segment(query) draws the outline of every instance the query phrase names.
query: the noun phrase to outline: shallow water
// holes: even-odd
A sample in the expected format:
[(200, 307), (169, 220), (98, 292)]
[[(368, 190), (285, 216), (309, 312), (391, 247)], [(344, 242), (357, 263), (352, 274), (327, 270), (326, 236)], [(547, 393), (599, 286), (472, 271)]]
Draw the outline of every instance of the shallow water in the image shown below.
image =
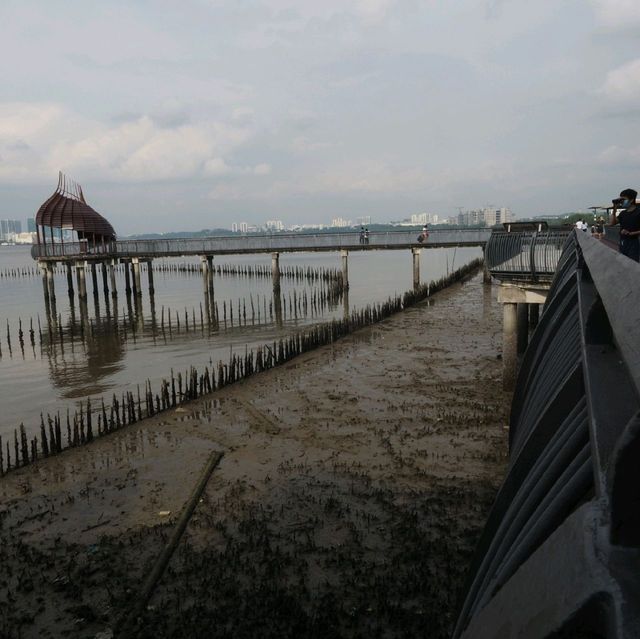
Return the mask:
[[(56, 303), (46, 304), (40, 275), (11, 276), (7, 270), (34, 268), (28, 247), (0, 247), (0, 436), (6, 436), (23, 421), (29, 435), (39, 429), (40, 413), (73, 412), (87, 397), (108, 399), (150, 381), (153, 389), (174, 370), (183, 372), (193, 365), (200, 371), (220, 360), (227, 361), (231, 351), (239, 353), (295, 332), (301, 327), (335, 318), (409, 290), (412, 285), (412, 259), (409, 250), (356, 252), (349, 255), (349, 296), (329, 296), (320, 304), (318, 296), (329, 293), (329, 285), (323, 281), (285, 277), (281, 279), (282, 318), (276, 316), (272, 281), (270, 276), (215, 275), (214, 296), (219, 322), (207, 319), (203, 278), (199, 273), (154, 269), (155, 295), (150, 299), (145, 271), (142, 275), (142, 299), (138, 302), (125, 294), (124, 272), (117, 272), (118, 298), (103, 294), (100, 272), (95, 295), (89, 271), (87, 275), (88, 301), (85, 308), (68, 297), (65, 271), (59, 267), (55, 276)], [(480, 248), (428, 249), (421, 252), (421, 281), (435, 280), (481, 255)], [(280, 254), (280, 268), (339, 269), (341, 264), (339, 252), (337, 253)], [(214, 265), (261, 265), (270, 268), (271, 257), (267, 255), (218, 257)], [(199, 266), (198, 258), (156, 261), (167, 268)], [(20, 347), (18, 335), (21, 320), (25, 348)]]

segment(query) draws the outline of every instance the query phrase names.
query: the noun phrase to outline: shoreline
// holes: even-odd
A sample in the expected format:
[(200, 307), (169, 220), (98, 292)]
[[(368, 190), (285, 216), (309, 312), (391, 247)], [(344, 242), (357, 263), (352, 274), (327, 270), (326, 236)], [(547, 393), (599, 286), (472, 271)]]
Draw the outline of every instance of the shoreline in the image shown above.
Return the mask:
[[(118, 431), (74, 451), (13, 472), (0, 480), (2, 556), (14, 604), (0, 594), (0, 629), (11, 638), (21, 624), (23, 636), (90, 636), (113, 626), (131, 606), (147, 572), (159, 554), (206, 461), (213, 451), (225, 452), (144, 615), (148, 634), (170, 623), (175, 636), (197, 636), (214, 617), (227, 619), (219, 636), (249, 636), (274, 626), (265, 636), (357, 636), (356, 627), (367, 636), (384, 631), (395, 637), (430, 622), (436, 636), (444, 636), (452, 621), (455, 595), (505, 465), (508, 398), (500, 389), (499, 314), (494, 291), (476, 276), (381, 322), (299, 356), (275, 368)], [(193, 597), (194, 584), (212, 596)], [(376, 605), (362, 607), (366, 595), (374, 598)]]

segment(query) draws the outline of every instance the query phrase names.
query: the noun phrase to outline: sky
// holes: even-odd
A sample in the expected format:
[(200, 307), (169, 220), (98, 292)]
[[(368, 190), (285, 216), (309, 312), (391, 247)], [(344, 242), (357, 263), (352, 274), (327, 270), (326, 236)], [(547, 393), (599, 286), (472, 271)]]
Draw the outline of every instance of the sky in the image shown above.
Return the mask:
[(119, 235), (224, 227), (239, 222), (329, 223), (334, 216), (354, 219), (367, 214), (380, 223), (427, 211), (445, 217), (466, 209), (492, 205), (510, 207), (517, 217), (572, 211), (607, 202), (625, 187), (640, 187), (640, 2), (636, 0), (376, 0), (194, 0), (58, 1), (2, 0), (0, 14), (0, 218), (27, 219), (55, 189), (59, 170), (82, 185), (87, 202), (111, 221)]

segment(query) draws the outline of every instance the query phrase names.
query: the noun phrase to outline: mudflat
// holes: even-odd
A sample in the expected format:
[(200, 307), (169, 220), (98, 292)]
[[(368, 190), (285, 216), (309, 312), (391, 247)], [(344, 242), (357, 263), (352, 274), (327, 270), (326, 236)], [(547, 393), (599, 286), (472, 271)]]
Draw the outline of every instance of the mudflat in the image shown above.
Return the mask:
[[(0, 637), (415, 637), (445, 638), (450, 634), (469, 561), (506, 466), (509, 395), (501, 391), (501, 312), (494, 289), (476, 276), (382, 322), (205, 397), (0, 478)], [(150, 600), (139, 603), (144, 582), (174, 534), (179, 517), (213, 454), (224, 453), (209, 478), (165, 571), (152, 585)], [(117, 632), (129, 612), (136, 611), (137, 625)]]

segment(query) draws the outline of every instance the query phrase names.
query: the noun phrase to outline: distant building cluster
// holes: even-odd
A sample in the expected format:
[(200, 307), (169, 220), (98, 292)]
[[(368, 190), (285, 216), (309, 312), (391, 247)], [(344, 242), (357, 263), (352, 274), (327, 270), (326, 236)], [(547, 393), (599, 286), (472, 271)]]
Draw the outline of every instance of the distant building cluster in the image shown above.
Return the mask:
[[(483, 207), (464, 211), (461, 207), (458, 214), (448, 217), (439, 214), (426, 212), (414, 213), (400, 221), (393, 221), (388, 223), (395, 226), (420, 226), (434, 224), (445, 224), (463, 226), (484, 226), (489, 227), (513, 221), (514, 217), (509, 207), (499, 207), (488, 205)], [(330, 228), (354, 228), (371, 226), (372, 220), (370, 215), (355, 217), (355, 223), (350, 219), (338, 216), (332, 218), (330, 224), (294, 224), (286, 226), (282, 220), (268, 220), (261, 225), (251, 225), (245, 222), (235, 222), (230, 226), (233, 233), (269, 232), (319, 230)]]
[(32, 244), (36, 229), (34, 218), (29, 218), (27, 221), (28, 232), (23, 232), (22, 221), (18, 220), (4, 219), (0, 220), (0, 243)]
[(464, 211), (460, 211), (458, 215), (452, 219), (450, 219), (450, 223), (456, 224), (462, 226), (485, 226), (489, 227), (513, 221), (513, 216), (511, 210), (506, 207), (501, 207), (488, 206), (478, 209)]

